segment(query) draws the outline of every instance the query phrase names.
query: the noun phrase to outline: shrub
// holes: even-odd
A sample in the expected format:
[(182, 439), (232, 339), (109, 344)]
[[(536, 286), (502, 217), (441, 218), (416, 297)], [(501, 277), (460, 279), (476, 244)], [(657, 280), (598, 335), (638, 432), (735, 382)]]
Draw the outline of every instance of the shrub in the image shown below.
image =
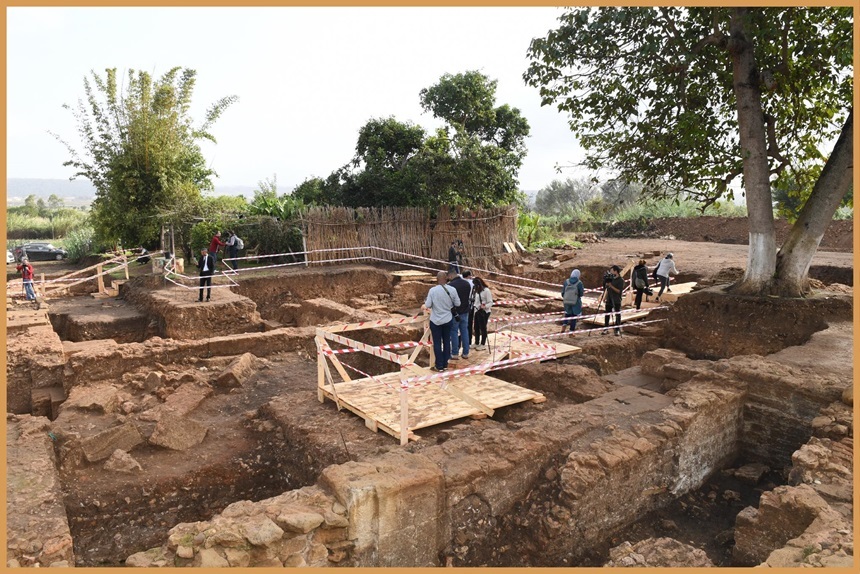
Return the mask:
[(64, 247), (67, 251), (69, 260), (73, 262), (78, 262), (95, 251), (95, 234), (94, 229), (90, 226), (84, 226), (76, 229), (68, 234), (64, 242)]

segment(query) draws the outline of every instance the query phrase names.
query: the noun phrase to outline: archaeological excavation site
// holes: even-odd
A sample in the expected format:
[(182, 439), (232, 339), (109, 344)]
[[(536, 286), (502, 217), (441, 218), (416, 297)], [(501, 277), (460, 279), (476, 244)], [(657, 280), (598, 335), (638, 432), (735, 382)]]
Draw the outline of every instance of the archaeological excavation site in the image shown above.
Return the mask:
[[(523, 250), (514, 233), (483, 236), (476, 226), (428, 235), (427, 245), (375, 244), (358, 235), (339, 245), (310, 242), (306, 253), (242, 260), (236, 273), (219, 263), (210, 301), (199, 303), (194, 267), (154, 258), (151, 266), (116, 260), (80, 270), (51, 262), (39, 265), (41, 308), (28, 305), (10, 278), (7, 296), (7, 566), (136, 567), (681, 566), (853, 566), (853, 263), (851, 250), (822, 246), (809, 272), (814, 291), (806, 299), (763, 299), (732, 295), (726, 288), (744, 272), (746, 245), (670, 237), (628, 238), (583, 237), (583, 248)], [(485, 281), (493, 296), (488, 343), (439, 373), (432, 370), (433, 345), (423, 304), (453, 238), (462, 237), (469, 254), (463, 266)], [(659, 302), (648, 296), (636, 310), (629, 289), (631, 267), (643, 258), (652, 266), (671, 250), (680, 272)], [(626, 282), (620, 337), (604, 333), (602, 274), (617, 263)], [(560, 332), (562, 282), (578, 268), (586, 291), (577, 330)]]

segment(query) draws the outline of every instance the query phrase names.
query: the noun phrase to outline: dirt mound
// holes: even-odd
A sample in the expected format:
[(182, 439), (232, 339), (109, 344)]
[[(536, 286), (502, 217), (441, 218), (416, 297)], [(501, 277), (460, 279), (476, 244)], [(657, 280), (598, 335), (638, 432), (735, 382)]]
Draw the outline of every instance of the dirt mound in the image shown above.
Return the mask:
[[(607, 228), (606, 235), (612, 237), (646, 237), (657, 238), (670, 236), (678, 240), (698, 242), (709, 242), (729, 244), (747, 244), (749, 229), (747, 217), (728, 218), (708, 216), (690, 218), (662, 218), (650, 220), (643, 218), (615, 223)], [(853, 221), (849, 220), (832, 221), (821, 242), (820, 249), (838, 251), (853, 251)], [(790, 232), (791, 226), (786, 220), (780, 219), (775, 221), (777, 243), (783, 242)]]
[(715, 360), (740, 355), (754, 354), (767, 355), (789, 346), (804, 344), (815, 332), (825, 329), (830, 320), (850, 317), (852, 301), (850, 296), (836, 295), (829, 291), (824, 295), (800, 299), (768, 298), (742, 296), (725, 293), (720, 286), (705, 289), (682, 297), (673, 306), (670, 313), (670, 328), (667, 336), (672, 346), (682, 350), (691, 357)]

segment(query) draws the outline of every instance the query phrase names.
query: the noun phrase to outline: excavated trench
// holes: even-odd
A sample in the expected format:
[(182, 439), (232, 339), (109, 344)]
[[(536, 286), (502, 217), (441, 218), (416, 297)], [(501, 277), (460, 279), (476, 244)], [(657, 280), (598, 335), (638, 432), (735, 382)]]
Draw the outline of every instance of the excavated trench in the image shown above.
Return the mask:
[[(621, 540), (634, 541), (657, 535), (674, 536), (705, 550), (715, 565), (731, 565), (732, 528), (736, 514), (747, 506), (756, 506), (761, 493), (785, 482), (783, 467), (774, 466), (755, 484), (738, 481), (727, 470), (755, 461), (743, 445), (745, 428), (738, 423), (749, 410), (741, 399), (719, 408), (716, 415), (732, 419), (738, 433), (710, 460), (713, 467), (693, 489), (656, 493), (639, 509), (598, 534), (570, 522), (571, 496), (560, 478), (571, 471), (569, 456), (614, 435), (612, 416), (622, 417), (637, 395), (629, 388), (632, 380), (641, 399), (659, 406), (673, 402), (657, 379), (641, 374), (642, 355), (666, 346), (665, 335), (626, 337), (581, 337), (583, 353), (550, 363), (517, 367), (496, 373), (496, 377), (546, 394), (546, 404), (523, 403), (499, 409), (492, 419), (454, 421), (421, 430), (421, 441), (400, 448), (390, 435), (369, 432), (361, 419), (328, 401), (320, 405), (315, 392), (316, 362), (301, 351), (269, 355), (268, 364), (239, 389), (220, 389), (193, 414), (210, 428), (206, 442), (185, 452), (167, 451), (147, 444), (131, 452), (146, 472), (121, 474), (76, 459), (62, 439), (56, 444), (65, 494), (64, 500), (78, 566), (119, 565), (131, 554), (161, 545), (176, 523), (209, 520), (235, 501), (258, 501), (316, 483), (327, 466), (362, 461), (400, 450), (430, 457), (457, 457), (481, 452), (487, 436), (521, 433), (524, 429), (553, 438), (534, 441), (536, 456), (528, 459), (530, 477), (518, 485), (517, 500), (499, 506), (493, 479), (478, 483), (449, 510), (452, 541), (438, 556), (438, 563), (462, 566), (600, 566), (606, 562), (609, 548)], [(321, 297), (347, 305), (369, 299), (403, 308), (420, 305), (420, 298), (397, 293), (388, 275), (359, 267), (334, 270), (311, 270), (282, 277), (248, 280), (234, 291), (255, 304), (260, 328), (245, 325), (244, 332), (307, 324), (333, 310), (303, 307), (303, 301)], [(113, 339), (118, 343), (140, 342), (155, 336), (160, 318), (146, 313), (113, 315), (86, 331), (60, 307), (51, 316), (52, 325), (63, 340)], [(622, 493), (617, 503), (623, 506), (628, 484), (645, 485), (648, 473), (681, 473), (685, 463), (676, 456), (654, 456), (653, 468), (632, 469), (619, 465), (608, 483)], [(363, 340), (371, 345), (417, 338), (417, 330), (369, 331)], [(348, 357), (355, 367), (374, 375), (390, 371), (391, 364), (363, 354)], [(776, 445), (782, 454), (799, 448), (812, 431), (801, 428), (787, 443)], [(804, 341), (827, 324), (797, 321)], [(640, 426), (660, 424), (650, 406), (637, 416)], [(181, 368), (199, 369), (207, 364), (205, 358), (177, 359)], [(690, 434), (693, 442), (677, 449), (694, 452), (711, 439)], [(576, 416), (604, 418), (579, 431)], [(114, 424), (124, 423), (134, 412), (113, 416)], [(142, 424), (144, 434), (152, 432), (152, 425)], [(720, 426), (713, 420), (705, 428)]]

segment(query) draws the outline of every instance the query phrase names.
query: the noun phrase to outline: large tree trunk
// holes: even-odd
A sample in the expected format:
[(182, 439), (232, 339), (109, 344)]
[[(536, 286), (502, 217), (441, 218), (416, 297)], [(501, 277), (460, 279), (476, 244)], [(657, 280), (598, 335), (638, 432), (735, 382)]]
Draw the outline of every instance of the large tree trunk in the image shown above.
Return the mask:
[(743, 279), (732, 288), (734, 292), (749, 294), (762, 294), (768, 289), (776, 268), (776, 245), (764, 116), (762, 108), (759, 77), (753, 46), (746, 30), (747, 8), (732, 8), (731, 13), (729, 49), (733, 63), (733, 88), (736, 99), (740, 144), (743, 161), (743, 173), (749, 224), (749, 246), (747, 267)]
[(853, 110), (851, 110), (830, 156), (823, 170), (790, 233), (777, 255), (776, 278), (773, 287), (774, 293), (781, 296), (798, 297), (809, 291), (807, 276), (811, 261), (835, 212), (852, 183), (853, 171)]

